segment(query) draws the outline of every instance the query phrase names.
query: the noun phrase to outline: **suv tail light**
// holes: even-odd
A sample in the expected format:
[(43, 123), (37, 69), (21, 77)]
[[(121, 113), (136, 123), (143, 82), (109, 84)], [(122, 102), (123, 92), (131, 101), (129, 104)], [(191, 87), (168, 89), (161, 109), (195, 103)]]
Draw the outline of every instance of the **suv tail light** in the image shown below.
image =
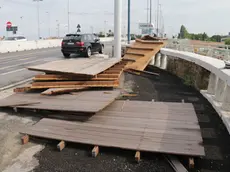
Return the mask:
[(62, 42), (61, 44), (62, 46), (65, 45), (65, 42)]
[(84, 42), (76, 42), (76, 45), (83, 47), (84, 46)]

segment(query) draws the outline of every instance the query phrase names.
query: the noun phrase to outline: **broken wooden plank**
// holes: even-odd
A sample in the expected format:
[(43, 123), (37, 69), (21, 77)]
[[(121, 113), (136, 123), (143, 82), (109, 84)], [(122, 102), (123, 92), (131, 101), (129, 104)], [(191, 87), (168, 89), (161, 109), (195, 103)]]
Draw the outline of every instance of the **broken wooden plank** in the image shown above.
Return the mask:
[(136, 94), (122, 94), (123, 97), (136, 97), (138, 95)]
[(136, 53), (130, 52), (125, 53), (128, 55), (131, 55), (142, 56), (146, 56), (145, 55), (144, 53), (140, 53), (134, 52)]
[(61, 141), (57, 146), (57, 150), (58, 148), (60, 152), (61, 151), (65, 148), (66, 144), (65, 141)]
[(172, 155), (166, 155), (164, 156), (165, 158), (169, 163), (174, 170), (176, 172), (188, 172), (188, 171), (176, 157)]
[(94, 146), (93, 150), (92, 151), (92, 157), (97, 157), (97, 156), (99, 153), (99, 146)]
[(140, 161), (140, 151), (136, 151), (135, 158), (135, 160), (138, 164)]

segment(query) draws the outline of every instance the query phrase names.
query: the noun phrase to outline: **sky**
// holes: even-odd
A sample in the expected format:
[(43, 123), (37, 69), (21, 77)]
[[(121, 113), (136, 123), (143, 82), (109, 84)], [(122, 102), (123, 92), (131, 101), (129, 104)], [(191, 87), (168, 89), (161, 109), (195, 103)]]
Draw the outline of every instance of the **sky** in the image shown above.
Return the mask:
[[(177, 34), (179, 31), (182, 24), (186, 27), (189, 32), (194, 33), (206, 32), (209, 35), (217, 34), (226, 35), (230, 30), (230, 23), (228, 19), (230, 15), (230, 0), (159, 0), (161, 6), (163, 19), (161, 21), (164, 19), (164, 28), (167, 35)], [(70, 4), (70, 32), (76, 32), (76, 26), (80, 23), (82, 32), (96, 32), (113, 30), (113, 24), (114, 18), (113, 14), (114, 10), (114, 0), (69, 0)], [(19, 28), (18, 34), (26, 36), (29, 39), (36, 39), (38, 36), (37, 3), (32, 0), (0, 0), (0, 37), (6, 35), (6, 22), (10, 21)], [(49, 36), (49, 27), (51, 36), (57, 36), (58, 32), (57, 25), (60, 24), (59, 33), (61, 37), (69, 31), (67, 26), (68, 22), (68, 11), (67, 4), (68, 0), (44, 0), (39, 2), (40, 22), (40, 31), (41, 37), (45, 37)], [(138, 23), (143, 23), (147, 22), (147, 0), (131, 0), (131, 33), (140, 33)], [(123, 0), (122, 19), (122, 32), (124, 35), (127, 31), (127, 0)], [(153, 0), (153, 11), (152, 16), (153, 22), (155, 25), (157, 0)]]

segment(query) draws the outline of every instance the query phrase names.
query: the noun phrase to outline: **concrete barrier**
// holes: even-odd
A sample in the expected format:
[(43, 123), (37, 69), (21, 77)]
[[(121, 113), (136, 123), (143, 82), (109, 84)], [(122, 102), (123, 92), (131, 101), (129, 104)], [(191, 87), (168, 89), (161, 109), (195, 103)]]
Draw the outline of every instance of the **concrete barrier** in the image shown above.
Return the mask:
[(222, 60), (217, 59), (210, 57), (200, 55), (193, 53), (180, 51), (164, 48), (162, 48), (160, 52), (162, 56), (158, 55), (157, 56), (154, 63), (152, 64), (155, 66), (166, 70), (167, 69), (167, 65), (168, 57), (172, 58), (181, 59), (185, 60), (202, 67), (203, 68), (209, 71), (210, 71), (209, 81), (207, 90), (200, 90), (201, 94), (210, 102), (216, 111), (219, 115), (226, 127), (229, 133), (230, 133), (230, 71), (229, 69), (225, 69), (225, 62)]
[[(29, 41), (24, 41), (20, 42), (15, 41), (9, 42), (11, 41), (6, 42), (4, 41), (0, 41), (0, 53), (7, 53), (11, 52), (24, 51), (38, 49), (46, 48), (59, 47), (61, 46), (61, 39), (55, 39), (51, 40), (47, 40)], [(101, 38), (101, 41), (104, 42), (110, 42), (114, 40), (114, 38), (112, 37), (107, 37), (105, 38)]]

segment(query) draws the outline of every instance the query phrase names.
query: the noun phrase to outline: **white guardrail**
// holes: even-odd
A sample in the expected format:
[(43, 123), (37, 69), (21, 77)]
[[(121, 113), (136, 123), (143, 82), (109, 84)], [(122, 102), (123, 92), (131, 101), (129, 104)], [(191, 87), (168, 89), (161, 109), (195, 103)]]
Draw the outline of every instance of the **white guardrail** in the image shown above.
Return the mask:
[[(62, 39), (53, 39), (51, 40), (47, 40), (29, 41), (10, 41), (6, 42), (4, 41), (0, 41), (0, 53), (7, 53), (12, 52), (23, 51), (39, 49), (45, 48), (60, 47)], [(104, 42), (109, 42), (115, 39), (113, 37), (109, 37), (107, 38), (101, 38), (101, 41)]]
[(195, 63), (195, 64), (200, 66), (211, 72), (209, 79), (209, 84), (207, 90), (200, 90), (201, 94), (210, 102), (221, 118), (223, 122), (228, 130), (229, 134), (230, 132), (230, 71), (229, 69), (225, 69), (225, 61), (206, 56), (204, 56), (197, 54), (189, 52), (186, 52), (175, 50), (164, 48), (162, 48), (160, 52), (153, 59), (151, 63), (150, 64), (163, 69), (167, 69), (167, 65), (168, 57), (173, 58), (178, 58)]

